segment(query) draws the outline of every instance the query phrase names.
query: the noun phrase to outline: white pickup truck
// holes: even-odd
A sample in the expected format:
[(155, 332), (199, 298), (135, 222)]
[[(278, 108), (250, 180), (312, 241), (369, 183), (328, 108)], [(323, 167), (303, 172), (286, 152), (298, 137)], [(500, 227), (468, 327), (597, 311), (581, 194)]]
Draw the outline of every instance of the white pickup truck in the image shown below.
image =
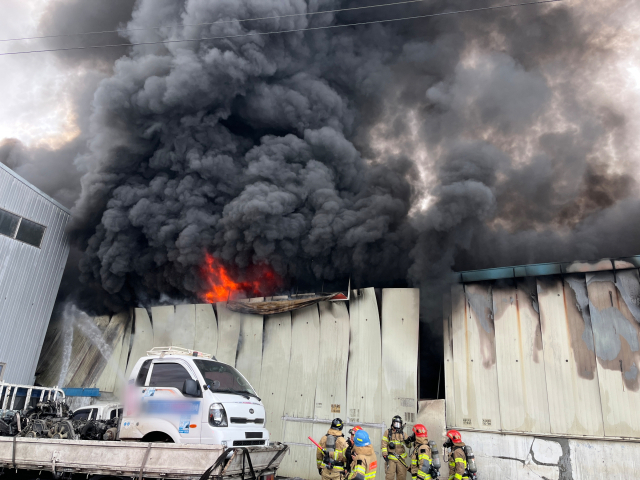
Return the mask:
[[(124, 408), (119, 424), (119, 441), (102, 441), (48, 438), (44, 436), (29, 438), (20, 435), (0, 437), (0, 471), (4, 468), (53, 472), (56, 478), (74, 473), (122, 477), (186, 479), (207, 479), (212, 476), (219, 480), (241, 479), (272, 480), (288, 447), (282, 444), (270, 444), (268, 431), (264, 428), (265, 412), (262, 402), (247, 380), (234, 368), (216, 360), (210, 355), (174, 347), (153, 348), (135, 364), (125, 389)], [(104, 421), (119, 413), (118, 403), (82, 407), (83, 420), (101, 420), (91, 409), (100, 407)], [(26, 397), (56, 398), (61, 392), (39, 394), (37, 386)], [(3, 406), (13, 406), (14, 400), (7, 401), (11, 392), (8, 386), (0, 395), (4, 397)]]

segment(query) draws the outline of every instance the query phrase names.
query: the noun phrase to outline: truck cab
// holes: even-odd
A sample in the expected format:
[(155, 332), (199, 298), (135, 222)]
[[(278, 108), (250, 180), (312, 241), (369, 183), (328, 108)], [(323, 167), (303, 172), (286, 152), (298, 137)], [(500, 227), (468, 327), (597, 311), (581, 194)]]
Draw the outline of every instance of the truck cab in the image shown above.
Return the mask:
[(261, 400), (247, 380), (234, 367), (218, 361), (211, 355), (178, 347), (155, 347), (138, 360), (132, 371), (125, 390), (124, 411), (119, 434), (121, 440), (129, 440), (220, 445), (225, 447), (242, 446), (264, 446), (269, 444), (269, 434), (265, 427), (265, 410)]
[(114, 403), (97, 403), (92, 405), (75, 409), (71, 418), (73, 420), (108, 420), (117, 417), (122, 417), (123, 409), (123, 405)]

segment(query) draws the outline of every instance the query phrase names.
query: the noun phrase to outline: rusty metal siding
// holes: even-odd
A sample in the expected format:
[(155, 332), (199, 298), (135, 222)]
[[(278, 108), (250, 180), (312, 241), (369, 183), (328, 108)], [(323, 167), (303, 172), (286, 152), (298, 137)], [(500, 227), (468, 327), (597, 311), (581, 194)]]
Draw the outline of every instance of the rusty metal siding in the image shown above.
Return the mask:
[(539, 316), (534, 307), (537, 302), (535, 295), (535, 280), (531, 286), (532, 279), (518, 279), (518, 282), (497, 282), (492, 291), (495, 316), (495, 325), (497, 364), (502, 429), (507, 431), (542, 432), (550, 433), (545, 372), (542, 348), (542, 340)]
[(640, 437), (640, 416), (637, 409), (640, 404), (640, 386), (638, 374), (640, 363), (640, 309), (637, 303), (640, 296), (640, 282), (637, 270), (629, 270), (621, 272), (605, 272), (586, 275), (590, 315), (593, 328), (605, 436)]
[(590, 320), (587, 313), (586, 286), (583, 273), (561, 277), (546, 277), (537, 279), (538, 296), (542, 329), (551, 429), (551, 433), (604, 436), (593, 340)]
[(26, 384), (33, 383), (36, 367), (69, 249), (68, 237), (65, 231), (71, 212), (38, 190), (0, 163), (0, 208), (45, 226), (45, 231), (40, 248), (0, 235), (0, 336), (4, 341), (0, 343), (0, 362), (7, 363), (3, 381)]

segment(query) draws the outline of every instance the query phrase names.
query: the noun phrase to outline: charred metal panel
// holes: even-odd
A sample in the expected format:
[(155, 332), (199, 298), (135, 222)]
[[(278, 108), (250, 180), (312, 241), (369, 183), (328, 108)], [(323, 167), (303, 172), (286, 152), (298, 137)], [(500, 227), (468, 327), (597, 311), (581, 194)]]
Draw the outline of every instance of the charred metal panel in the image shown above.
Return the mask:
[(588, 313), (588, 301), (584, 275), (577, 274), (564, 277), (564, 282), (558, 277), (545, 277), (537, 279), (537, 285), (544, 350), (545, 367), (548, 395), (551, 432), (559, 434), (594, 435), (599, 436), (604, 435), (591, 323)]
[(527, 278), (514, 282), (497, 282), (493, 287), (493, 303), (496, 344), (498, 384), (499, 388), (501, 422), (503, 430), (527, 432), (550, 433), (546, 383), (543, 357), (541, 329), (537, 307), (535, 280)]
[(116, 380), (124, 375), (124, 371), (119, 372), (119, 367), (125, 334), (125, 329), (129, 322), (129, 316), (128, 311), (112, 316), (108, 327), (103, 338), (105, 345), (109, 346), (111, 350), (111, 354), (110, 358), (106, 359), (106, 363), (100, 375), (95, 383), (90, 386), (97, 387), (102, 392), (114, 392), (115, 388)]
[(285, 459), (281, 468), (286, 468), (280, 475), (292, 477), (312, 478), (316, 467), (315, 456), (315, 447), (311, 448), (307, 437), (313, 434), (312, 422), (315, 403), (315, 394), (318, 374), (319, 342), (319, 314), (317, 304), (300, 310), (292, 311), (292, 341), (291, 356), (286, 395), (284, 416), (308, 420), (306, 421), (284, 421), (284, 442), (290, 444), (290, 453)]
[[(114, 390), (114, 393), (117, 397), (122, 392), (127, 380), (125, 376), (129, 359), (129, 355), (131, 350), (131, 338), (133, 323), (133, 310), (130, 310), (127, 323), (125, 327), (125, 331), (120, 355), (117, 366), (117, 377)], [(136, 361), (137, 359), (132, 360)]]
[(143, 308), (136, 308), (134, 312), (134, 329), (132, 345), (126, 372), (125, 379), (128, 379), (130, 374), (138, 359), (146, 355), (149, 350), (153, 347), (153, 331), (147, 310)]
[[(98, 353), (94, 345), (84, 333), (83, 330), (84, 326), (75, 325), (73, 335), (71, 359), (68, 368), (64, 383), (64, 387), (89, 387), (90, 383), (85, 385), (85, 381), (89, 373), (89, 369), (93, 365), (95, 358)], [(96, 332), (99, 337), (104, 333), (109, 323), (110, 316), (102, 316), (93, 318), (93, 322), (97, 328)]]
[(173, 321), (169, 326), (170, 330), (171, 345), (194, 350), (196, 329), (196, 309), (194, 304), (182, 304), (175, 306)]
[(36, 367), (68, 254), (69, 242), (66, 226), (70, 218), (70, 211), (31, 185), (4, 165), (0, 163), (0, 208), (28, 220), (38, 223), (46, 228), (40, 246), (37, 247), (0, 234), (0, 332), (0, 362), (6, 363), (3, 374), (3, 381), (21, 384), (32, 384)]
[(283, 423), (282, 418), (284, 411), (288, 380), (291, 352), (291, 312), (266, 317), (264, 323), (264, 341), (261, 379), (258, 394), (262, 399), (266, 413), (266, 427), (272, 440), (281, 442), (283, 438)]
[(210, 354), (215, 356), (217, 352), (218, 334), (218, 329), (216, 316), (212, 304), (195, 304), (195, 311), (196, 318), (195, 323), (195, 333), (194, 348), (195, 350)]
[(462, 299), (459, 291), (452, 291), (452, 298), (455, 294), (453, 310), (454, 354), (456, 360), (454, 376), (467, 380), (460, 385), (460, 395), (456, 397), (456, 421), (462, 426), (487, 430), (501, 430), (496, 358), (495, 337), (491, 285), (484, 283), (465, 285)]
[(640, 361), (640, 311), (638, 304), (640, 297), (640, 283), (637, 270), (628, 270), (616, 273), (615, 278), (613, 272), (605, 272), (590, 274), (586, 277), (589, 301), (589, 310), (594, 335), (605, 436), (640, 437), (640, 416), (637, 411), (640, 406), (640, 380), (638, 376)]
[(260, 378), (262, 366), (263, 324), (263, 318), (261, 315), (247, 314), (241, 314), (240, 325), (240, 331), (238, 348), (238, 352), (236, 360), (236, 367), (245, 377), (254, 388), (258, 388), (260, 384)]
[(613, 261), (608, 259), (603, 259), (596, 262), (574, 262), (566, 266), (564, 270), (565, 273), (580, 273), (591, 272), (604, 271), (611, 270), (613, 266)]
[(350, 422), (380, 423), (383, 421), (381, 413), (381, 350), (380, 321), (374, 288), (352, 290), (350, 302), (350, 345), (347, 384), (347, 416)]
[(452, 325), (452, 298), (450, 292), (446, 292), (443, 296), (443, 332), (444, 354), (445, 393), (445, 403), (446, 425), (455, 425), (455, 385), (453, 348)]
[(222, 362), (234, 366), (236, 362), (237, 349), (240, 331), (241, 315), (226, 308), (226, 302), (220, 302), (216, 304), (216, 308), (218, 315), (218, 341), (216, 359)]
[[(316, 387), (314, 417), (320, 419), (346, 418), (347, 400), (347, 367), (349, 348), (349, 316), (345, 302), (330, 302), (326, 301), (318, 303), (320, 315), (319, 360), (318, 377)], [(322, 428), (326, 430), (326, 424)]]
[(151, 308), (151, 319), (153, 327), (153, 347), (167, 346), (171, 346), (173, 341), (174, 341), (173, 336), (176, 329), (174, 325), (175, 315), (175, 308), (172, 304), (168, 306), (156, 306)]
[(407, 362), (408, 357), (418, 359), (419, 317), (419, 289), (402, 288), (382, 289), (382, 415), (383, 421), (391, 423), (392, 416), (399, 414), (411, 427), (416, 421), (418, 397), (417, 386), (417, 362)]

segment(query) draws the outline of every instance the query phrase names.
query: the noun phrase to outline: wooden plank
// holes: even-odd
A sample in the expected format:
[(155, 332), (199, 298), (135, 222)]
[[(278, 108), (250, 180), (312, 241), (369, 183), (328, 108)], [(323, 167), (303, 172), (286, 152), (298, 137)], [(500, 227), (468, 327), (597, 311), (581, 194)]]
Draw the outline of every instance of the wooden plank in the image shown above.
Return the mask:
[(101, 374), (97, 380), (92, 386), (96, 387), (102, 392), (108, 392), (113, 393), (115, 390), (116, 381), (118, 378), (120, 361), (125, 335), (125, 328), (129, 321), (129, 311), (117, 314), (112, 317), (109, 326), (113, 333), (113, 341), (108, 338), (109, 332), (105, 331), (105, 344), (111, 348), (112, 353), (110, 357), (107, 361)]
[(452, 304), (451, 291), (443, 293), (443, 337), (444, 359), (445, 389), (445, 405), (446, 425), (455, 425), (455, 387), (453, 347), (452, 326)]
[(605, 435), (620, 437), (640, 437), (640, 416), (637, 409), (640, 404), (640, 386), (638, 374), (640, 362), (640, 309), (637, 304), (640, 294), (640, 281), (637, 270), (627, 270), (615, 273), (615, 280), (613, 272), (604, 272), (586, 275), (590, 316), (593, 330)]
[(385, 422), (391, 422), (393, 415), (401, 415), (404, 421), (409, 424), (409, 430), (415, 424), (418, 411), (418, 401), (417, 380), (419, 325), (419, 289), (407, 288), (382, 289), (382, 324), (381, 328), (382, 372), (382, 417)]
[(382, 391), (381, 380), (381, 350), (380, 321), (374, 288), (352, 290), (350, 302), (350, 346), (347, 381), (347, 402), (348, 422), (382, 423), (381, 400)]
[[(284, 412), (284, 416), (305, 419), (312, 423), (315, 403), (315, 395), (318, 372), (318, 364), (320, 340), (319, 335), (319, 314), (317, 304), (292, 312), (291, 356)], [(312, 424), (298, 421), (285, 421), (284, 430), (284, 442), (291, 445), (291, 453), (283, 464), (284, 471), (280, 475), (292, 477), (310, 478), (315, 466), (315, 451), (309, 447), (308, 437), (313, 433)]]
[(169, 325), (170, 336), (172, 345), (193, 350), (195, 346), (196, 324), (196, 306), (193, 304), (182, 304), (180, 305), (176, 305), (173, 320)]
[(319, 302), (320, 324), (320, 342), (318, 364), (319, 365), (317, 382), (315, 392), (315, 418), (330, 420), (337, 417), (342, 418), (346, 416), (347, 376), (347, 366), (349, 350), (349, 316), (345, 302)]
[(549, 409), (551, 433), (558, 434), (593, 435), (600, 436), (604, 434), (597, 376), (597, 370), (593, 348), (593, 336), (589, 319), (584, 309), (578, 310), (579, 297), (584, 297), (582, 304), (586, 303), (586, 287), (583, 273), (564, 276), (565, 283), (558, 277), (537, 277), (537, 286), (544, 351), (544, 357)]
[(291, 354), (291, 312), (285, 313), (266, 317), (264, 327), (264, 341), (261, 379), (258, 394), (262, 399), (266, 413), (266, 427), (270, 434), (272, 441), (283, 441), (283, 417), (287, 388)]
[[(453, 306), (454, 356), (456, 360), (454, 373), (459, 391), (455, 401), (457, 426), (487, 430), (501, 430), (496, 360), (495, 339), (491, 286), (486, 283), (465, 284), (463, 296), (456, 290)], [(455, 291), (452, 287), (452, 298)]]
[[(262, 363), (263, 333), (263, 315), (242, 314), (240, 321), (240, 331), (239, 336), (238, 351), (236, 359), (236, 368), (242, 373), (255, 390), (260, 386), (260, 382)], [(255, 302), (263, 300), (263, 298), (258, 298), (249, 300)]]
[(493, 306), (495, 314), (495, 330), (500, 409), (502, 429), (509, 431), (519, 431), (531, 433), (550, 433), (546, 386), (539, 316), (533, 307), (535, 288), (528, 279), (519, 279), (517, 283), (512, 281), (497, 282), (493, 288)]
[(153, 347), (165, 347), (172, 346), (174, 327), (175, 308), (172, 304), (168, 306), (157, 306), (151, 308), (151, 319), (153, 327)]
[(217, 354), (218, 330), (217, 319), (212, 304), (195, 304), (195, 311), (196, 316), (195, 323), (195, 328), (196, 334), (194, 344), (195, 350), (210, 354), (215, 356)]
[(136, 308), (134, 312), (133, 340), (125, 377), (128, 380), (132, 370), (139, 358), (146, 356), (147, 352), (153, 347), (153, 331), (147, 310), (143, 308)]
[(240, 331), (241, 315), (226, 308), (226, 302), (220, 302), (216, 304), (216, 309), (218, 313), (218, 341), (216, 358), (221, 362), (234, 366), (236, 362), (237, 349)]

